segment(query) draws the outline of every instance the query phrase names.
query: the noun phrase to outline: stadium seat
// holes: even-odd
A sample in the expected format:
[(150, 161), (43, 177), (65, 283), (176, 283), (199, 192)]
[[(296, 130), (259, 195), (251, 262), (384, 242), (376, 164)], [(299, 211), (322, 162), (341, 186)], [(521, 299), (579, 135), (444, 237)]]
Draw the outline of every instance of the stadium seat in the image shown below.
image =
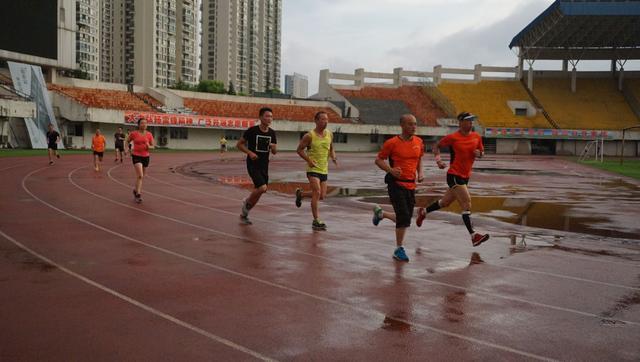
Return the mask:
[(535, 117), (516, 116), (508, 105), (507, 101), (526, 101), (533, 104), (522, 84), (518, 81), (508, 80), (498, 81), (482, 81), (478, 83), (463, 83), (445, 82), (438, 85), (438, 89), (449, 99), (458, 112), (466, 111), (478, 115), (480, 123), (485, 127), (543, 128), (553, 128), (539, 111)]
[[(437, 121), (438, 118), (446, 117), (445, 112), (437, 106), (420, 86), (402, 86), (397, 88), (368, 86), (358, 90), (353, 90), (335, 89), (342, 95), (358, 108), (358, 104), (364, 107), (364, 111), (360, 116), (363, 123), (373, 123), (382, 119), (390, 119), (397, 120), (401, 114), (396, 114), (399, 112), (404, 112), (408, 111), (415, 115), (421, 125), (434, 126), (438, 126)], [(372, 100), (387, 101), (389, 102), (382, 102), (375, 107)], [(373, 110), (378, 113), (375, 117), (367, 109)], [(405, 108), (398, 104), (398, 101), (404, 103)], [(367, 116), (374, 119), (367, 119)]]
[(560, 127), (566, 129), (604, 129), (613, 130), (635, 125), (640, 122), (626, 101), (622, 93), (618, 90), (616, 81), (610, 78), (577, 78), (575, 94), (571, 92), (571, 80), (567, 78), (557, 78), (547, 79), (543, 78), (534, 80), (533, 92), (547, 111)]

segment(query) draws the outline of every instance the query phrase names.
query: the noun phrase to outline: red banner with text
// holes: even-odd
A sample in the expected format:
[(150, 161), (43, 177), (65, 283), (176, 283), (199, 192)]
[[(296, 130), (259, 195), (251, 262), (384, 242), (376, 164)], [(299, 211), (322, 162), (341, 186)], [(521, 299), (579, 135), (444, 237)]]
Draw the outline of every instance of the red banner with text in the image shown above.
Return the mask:
[(125, 111), (125, 124), (130, 125), (136, 125), (139, 119), (144, 118), (149, 126), (178, 127), (203, 128), (236, 129), (246, 129), (257, 124), (257, 119), (226, 117), (220, 117), (200, 115), (184, 114), (171, 114), (147, 112), (143, 112)]

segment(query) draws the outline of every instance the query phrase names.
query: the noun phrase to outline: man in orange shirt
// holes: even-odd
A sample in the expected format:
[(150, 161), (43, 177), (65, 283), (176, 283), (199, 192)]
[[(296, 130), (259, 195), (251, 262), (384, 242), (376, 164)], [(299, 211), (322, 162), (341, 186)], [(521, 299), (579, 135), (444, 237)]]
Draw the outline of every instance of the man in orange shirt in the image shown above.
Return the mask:
[(463, 210), (462, 219), (471, 237), (472, 246), (477, 246), (489, 239), (490, 235), (474, 232), (471, 220), (471, 198), (467, 186), (471, 173), (472, 166), (476, 158), (484, 157), (484, 149), (481, 136), (472, 130), (473, 122), (477, 117), (467, 112), (458, 114), (459, 130), (441, 139), (433, 149), (437, 164), (440, 169), (446, 168), (446, 164), (440, 158), (440, 147), (450, 147), (450, 164), (447, 174), (447, 181), (449, 189), (442, 198), (426, 208), (419, 208), (416, 224), (420, 227), (427, 214), (450, 205), (453, 201), (457, 200)]
[(92, 139), (92, 147), (93, 153), (94, 167), (95, 171), (100, 171), (106, 143), (106, 139), (97, 128), (95, 134)]
[(416, 174), (418, 182), (422, 182), (424, 178), (422, 166), (422, 157), (424, 153), (424, 145), (422, 139), (415, 135), (417, 128), (417, 120), (412, 114), (405, 114), (400, 119), (400, 125), (402, 129), (402, 134), (394, 137), (385, 142), (375, 161), (376, 166), (386, 172), (385, 181), (387, 185), (389, 197), (395, 213), (385, 212), (378, 204), (374, 208), (373, 224), (377, 226), (384, 218), (394, 221), (396, 225), (396, 248), (393, 255), (395, 260), (408, 262), (409, 260), (403, 246), (406, 229), (410, 226), (415, 204)]

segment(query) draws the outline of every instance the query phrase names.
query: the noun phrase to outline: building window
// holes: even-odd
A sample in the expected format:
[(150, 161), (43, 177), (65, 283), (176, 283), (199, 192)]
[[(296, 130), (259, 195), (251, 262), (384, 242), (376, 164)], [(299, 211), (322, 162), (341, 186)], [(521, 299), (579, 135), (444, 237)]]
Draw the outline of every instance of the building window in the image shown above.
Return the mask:
[(515, 108), (515, 115), (518, 116), (527, 116), (527, 108)]
[(224, 130), (224, 137), (229, 141), (234, 140), (238, 140), (241, 138), (243, 131), (239, 130)]
[(188, 139), (188, 128), (171, 127), (170, 130), (170, 138), (173, 139)]
[(68, 122), (67, 125), (67, 136), (77, 136), (81, 137), (84, 135), (83, 126), (83, 122)]
[(337, 132), (333, 134), (333, 142), (336, 143), (345, 143), (345, 145), (348, 141), (348, 134), (342, 133), (337, 133)]

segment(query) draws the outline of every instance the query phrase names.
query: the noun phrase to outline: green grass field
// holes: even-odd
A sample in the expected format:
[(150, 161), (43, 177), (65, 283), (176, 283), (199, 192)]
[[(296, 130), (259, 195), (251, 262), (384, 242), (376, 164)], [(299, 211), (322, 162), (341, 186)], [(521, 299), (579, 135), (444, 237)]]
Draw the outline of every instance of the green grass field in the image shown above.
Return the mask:
[(592, 161), (594, 160), (579, 162), (582, 164), (612, 172), (637, 179), (640, 179), (640, 159), (625, 159), (623, 165), (620, 165), (620, 160), (617, 158), (613, 158), (609, 159), (605, 159), (604, 162)]

